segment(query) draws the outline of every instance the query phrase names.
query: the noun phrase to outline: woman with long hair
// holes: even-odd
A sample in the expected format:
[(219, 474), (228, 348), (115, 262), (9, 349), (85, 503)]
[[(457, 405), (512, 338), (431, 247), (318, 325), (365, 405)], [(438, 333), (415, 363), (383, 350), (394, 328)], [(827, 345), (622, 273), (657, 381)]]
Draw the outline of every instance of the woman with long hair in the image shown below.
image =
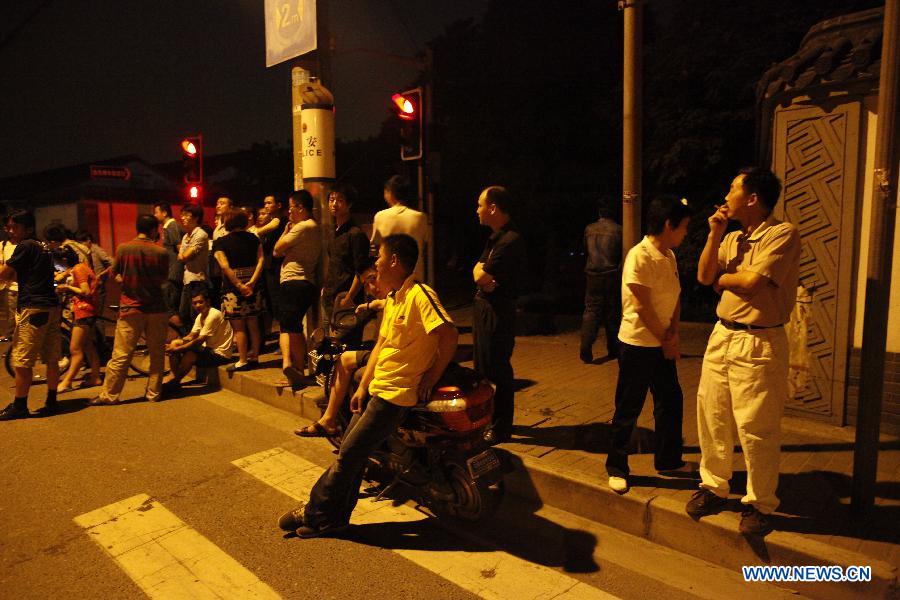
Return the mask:
[(85, 379), (83, 387), (87, 387), (100, 385), (100, 360), (95, 347), (93, 337), (95, 330), (94, 326), (98, 309), (97, 303), (98, 299), (97, 290), (99, 280), (87, 262), (78, 262), (75, 252), (65, 246), (53, 250), (53, 262), (69, 268), (70, 276), (56, 286), (57, 294), (71, 294), (71, 303), (74, 319), (71, 331), (70, 350), (70, 366), (57, 388), (57, 393), (62, 393), (72, 388), (72, 381), (78, 373), (86, 357), (91, 369), (90, 377)]

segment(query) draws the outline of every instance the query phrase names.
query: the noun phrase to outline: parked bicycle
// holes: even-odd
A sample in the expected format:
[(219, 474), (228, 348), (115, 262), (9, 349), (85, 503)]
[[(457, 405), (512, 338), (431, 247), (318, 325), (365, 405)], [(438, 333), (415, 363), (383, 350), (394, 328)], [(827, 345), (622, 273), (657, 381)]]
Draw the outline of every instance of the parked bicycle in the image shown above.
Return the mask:
[[(97, 316), (94, 328), (94, 342), (100, 362), (104, 365), (111, 357), (115, 333), (116, 321), (104, 316)], [(72, 312), (64, 309), (60, 324), (61, 351), (59, 363), (61, 375), (68, 370), (70, 363), (70, 352), (71, 332), (73, 324)], [(143, 336), (137, 346), (130, 364), (130, 369), (138, 375), (145, 376), (149, 373), (149, 351)], [(4, 364), (6, 371), (12, 376), (16, 375), (11, 363), (11, 343), (4, 356)], [(177, 328), (170, 323), (167, 329), (166, 343), (180, 336)], [(42, 381), (45, 377), (45, 373), (36, 373), (35, 381)], [(109, 305), (110, 310), (118, 312), (118, 305)], [(164, 368), (164, 373), (169, 371), (168, 363)]]

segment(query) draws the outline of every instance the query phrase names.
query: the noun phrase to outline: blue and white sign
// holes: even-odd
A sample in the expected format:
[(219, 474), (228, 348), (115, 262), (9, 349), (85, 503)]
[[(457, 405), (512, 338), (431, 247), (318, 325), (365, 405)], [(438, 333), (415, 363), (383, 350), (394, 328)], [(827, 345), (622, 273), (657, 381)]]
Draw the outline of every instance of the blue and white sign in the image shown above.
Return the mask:
[(266, 65), (270, 67), (289, 59), (311, 52), (317, 48), (316, 22), (316, 0), (265, 0)]

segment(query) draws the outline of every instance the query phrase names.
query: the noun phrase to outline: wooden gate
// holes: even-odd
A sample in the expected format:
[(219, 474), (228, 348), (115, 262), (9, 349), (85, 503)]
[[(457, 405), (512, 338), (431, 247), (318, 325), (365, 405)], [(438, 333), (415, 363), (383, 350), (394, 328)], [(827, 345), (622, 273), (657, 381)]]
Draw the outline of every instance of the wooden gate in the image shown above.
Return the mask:
[(775, 171), (784, 182), (783, 200), (778, 206), (776, 216), (797, 225), (802, 239), (799, 292), (810, 303), (805, 305), (807, 351), (801, 364), (792, 364), (793, 373), (801, 383), (786, 407), (788, 414), (811, 417), (844, 425), (849, 346), (852, 340), (855, 243), (856, 199), (860, 192), (857, 185), (861, 110), (859, 102), (837, 105), (828, 112), (812, 105), (776, 110), (773, 154)]

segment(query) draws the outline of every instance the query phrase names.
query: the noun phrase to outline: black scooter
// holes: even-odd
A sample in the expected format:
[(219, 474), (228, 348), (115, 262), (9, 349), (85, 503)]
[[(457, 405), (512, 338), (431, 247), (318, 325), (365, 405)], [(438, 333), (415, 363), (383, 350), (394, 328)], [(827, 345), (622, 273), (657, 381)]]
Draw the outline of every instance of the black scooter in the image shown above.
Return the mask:
[[(490, 515), (502, 499), (503, 489), (501, 461), (497, 453), (484, 442), (484, 433), (492, 423), (494, 388), (492, 384), (472, 370), (453, 362), (449, 365), (428, 399), (413, 408), (393, 436), (371, 456), (366, 478), (385, 484), (378, 497), (386, 495), (399, 485), (411, 489), (419, 501), (439, 516), (449, 516), (476, 522)], [(358, 329), (362, 320), (348, 317), (331, 325), (338, 334), (330, 338), (319, 335), (314, 349), (309, 352), (310, 366), (323, 390), (326, 404), (333, 382), (335, 365), (344, 351), (366, 349), (366, 344), (359, 342)], [(339, 410), (338, 421), (342, 433), (346, 431), (352, 416), (348, 405), (355, 386), (351, 383), (351, 389)], [(339, 435), (328, 439), (339, 449), (343, 437)], [(357, 372), (357, 378), (362, 374), (362, 366)]]

